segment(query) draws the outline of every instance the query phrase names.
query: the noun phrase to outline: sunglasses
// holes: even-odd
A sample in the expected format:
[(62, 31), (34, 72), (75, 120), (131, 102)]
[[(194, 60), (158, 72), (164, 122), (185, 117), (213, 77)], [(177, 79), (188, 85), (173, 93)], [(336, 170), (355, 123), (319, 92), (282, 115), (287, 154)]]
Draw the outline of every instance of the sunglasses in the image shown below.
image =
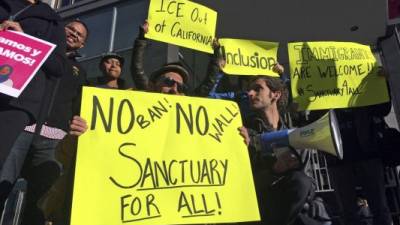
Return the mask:
[(180, 93), (184, 93), (187, 89), (187, 85), (180, 83), (173, 79), (168, 77), (165, 77), (162, 81), (163, 85), (170, 87), (174, 86), (176, 83), (177, 87), (177, 91)]

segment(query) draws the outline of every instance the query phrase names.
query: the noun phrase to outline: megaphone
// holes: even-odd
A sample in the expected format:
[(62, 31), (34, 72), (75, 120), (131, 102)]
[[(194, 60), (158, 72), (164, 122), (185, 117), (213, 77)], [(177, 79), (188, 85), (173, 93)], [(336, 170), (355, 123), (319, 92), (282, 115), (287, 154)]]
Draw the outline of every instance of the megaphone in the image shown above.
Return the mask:
[(330, 154), (342, 159), (343, 157), (343, 153), (342, 142), (340, 132), (335, 114), (333, 110), (331, 110), (316, 121), (306, 126), (299, 128), (288, 129), (274, 132), (262, 133), (259, 140), (260, 142), (262, 152), (268, 154), (272, 154), (274, 149), (290, 146), (296, 149), (316, 149)]

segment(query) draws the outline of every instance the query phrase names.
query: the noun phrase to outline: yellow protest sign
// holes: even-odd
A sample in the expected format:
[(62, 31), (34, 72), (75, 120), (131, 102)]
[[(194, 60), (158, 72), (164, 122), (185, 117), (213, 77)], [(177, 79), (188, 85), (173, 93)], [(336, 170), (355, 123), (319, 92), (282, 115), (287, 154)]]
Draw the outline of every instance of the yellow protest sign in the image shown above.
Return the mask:
[(128, 223), (133, 224), (174, 224), (215, 223), (259, 220), (258, 208), (247, 149), (237, 129), (241, 124), (240, 112), (236, 103), (228, 101), (130, 91), (112, 90), (84, 87), (81, 116), (87, 119), (89, 130), (79, 139), (74, 186), (71, 225), (115, 225)]
[(213, 53), (212, 45), (212, 41), (215, 36), (216, 23), (217, 19), (217, 12), (199, 4), (185, 0), (151, 0), (148, 14), (149, 30), (146, 36), (147, 38), (169, 43), (209, 53)]
[(288, 44), (290, 67), (291, 85), (293, 101), (299, 105), (299, 110), (312, 110), (334, 108), (345, 108), (371, 105), (381, 103), (388, 101), (388, 93), (385, 78), (378, 75), (378, 67), (374, 56), (369, 46), (354, 43), (344, 42), (300, 42)]
[(253, 40), (231, 39), (218, 39), (221, 45), (222, 53), (226, 61), (226, 63), (222, 70), (225, 74), (242, 75), (266, 75), (279, 77), (279, 75), (272, 71), (273, 66), (277, 63), (277, 52), (279, 44), (274, 42), (257, 41)]

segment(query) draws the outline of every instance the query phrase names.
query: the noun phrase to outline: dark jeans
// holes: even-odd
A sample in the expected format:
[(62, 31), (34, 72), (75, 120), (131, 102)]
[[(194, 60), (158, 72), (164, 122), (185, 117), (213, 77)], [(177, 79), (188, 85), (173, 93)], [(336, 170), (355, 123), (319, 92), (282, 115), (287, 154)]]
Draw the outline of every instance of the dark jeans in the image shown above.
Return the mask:
[(355, 188), (358, 181), (362, 188), (369, 205), (371, 211), (373, 215), (373, 225), (391, 225), (392, 221), (389, 210), (385, 194), (384, 179), (384, 172), (382, 163), (380, 159), (372, 159), (370, 160), (365, 160), (357, 162), (345, 162), (345, 164), (333, 166), (330, 170), (331, 177), (333, 181), (335, 192), (340, 200), (340, 204), (343, 217), (341, 223), (348, 225), (357, 225), (362, 224), (358, 215), (357, 196)]
[(1, 169), (0, 180), (0, 194), (1, 198), (0, 201), (0, 205), (3, 207), (6, 200), (11, 191), (14, 184), (19, 177), (27, 154), (29, 150), (31, 143), (32, 143), (33, 135), (30, 135), (24, 132), (20, 132), (20, 134), (16, 139), (13, 145), (10, 149), (10, 151), (6, 159), (0, 165)]
[[(30, 117), (28, 113), (22, 110), (10, 108), (5, 107), (0, 105), (0, 166), (3, 165), (10, 152), (13, 145), (19, 135), (30, 122)], [(0, 102), (1, 105), (5, 103)]]
[[(44, 219), (40, 210), (36, 205), (37, 202), (44, 193), (48, 190), (59, 175), (61, 171), (61, 167), (55, 158), (55, 149), (60, 140), (49, 139), (41, 136), (36, 136), (34, 139), (34, 134), (27, 132), (22, 132), (18, 137), (13, 146), (10, 153), (2, 167), (1, 175), (0, 190), (2, 196), (8, 196), (14, 183), (20, 175), (23, 168), (23, 173), (28, 182), (28, 187), (25, 212), (23, 224), (36, 225), (36, 224), (40, 225), (44, 224)], [(3, 203), (7, 199), (2, 199)]]

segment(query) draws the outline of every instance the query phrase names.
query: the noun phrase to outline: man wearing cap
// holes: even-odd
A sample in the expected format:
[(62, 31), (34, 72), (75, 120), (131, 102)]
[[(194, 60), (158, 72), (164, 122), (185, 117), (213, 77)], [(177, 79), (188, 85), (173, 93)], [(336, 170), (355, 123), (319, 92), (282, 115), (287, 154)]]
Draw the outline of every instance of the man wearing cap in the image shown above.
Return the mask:
[(144, 56), (145, 48), (147, 45), (147, 40), (144, 36), (148, 31), (148, 25), (147, 20), (143, 25), (139, 27), (139, 34), (134, 43), (132, 54), (131, 72), (132, 76), (136, 89), (163, 93), (168, 94), (173, 94), (184, 95), (187, 90), (187, 85), (189, 77), (189, 73), (185, 67), (179, 62), (168, 63), (164, 65), (160, 68), (152, 73), (149, 78), (145, 75), (144, 68)]
[(105, 88), (118, 89), (128, 89), (128, 88), (125, 84), (124, 79), (123, 81), (120, 77), (122, 72), (122, 70), (124, 63), (124, 58), (116, 53), (112, 52), (104, 53), (99, 63), (99, 68), (102, 73), (103, 76), (98, 77), (93, 80), (90, 80), (89, 83), (93, 86)]
[(152, 73), (150, 77), (149, 90), (156, 92), (168, 94), (180, 95), (184, 95), (187, 90), (187, 85), (189, 77), (189, 72), (178, 62), (170, 63), (166, 64), (159, 69)]
[[(147, 40), (144, 36), (148, 31), (148, 24), (146, 20), (139, 28), (139, 34), (134, 43), (132, 54), (131, 73), (136, 89), (171, 94), (176, 94), (181, 95), (188, 94), (188, 85), (190, 77), (190, 73), (181, 62), (176, 62), (168, 63), (152, 73), (149, 78), (146, 75), (144, 69), (144, 54), (147, 44)], [(207, 96), (209, 92), (215, 84), (217, 73), (214, 71), (219, 61), (219, 53), (217, 45), (213, 45), (214, 49), (214, 55), (212, 55), (208, 68), (207, 75), (202, 83), (195, 90), (193, 94), (199, 96)]]

